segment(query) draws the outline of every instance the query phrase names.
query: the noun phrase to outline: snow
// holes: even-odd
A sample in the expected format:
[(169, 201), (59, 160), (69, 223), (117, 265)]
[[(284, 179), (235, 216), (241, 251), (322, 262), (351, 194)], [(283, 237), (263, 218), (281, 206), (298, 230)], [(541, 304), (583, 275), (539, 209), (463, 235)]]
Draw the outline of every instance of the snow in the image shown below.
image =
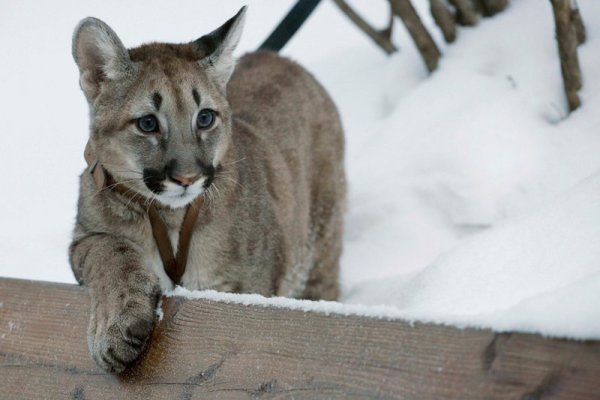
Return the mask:
[[(540, 333), (551, 336), (600, 339), (600, 222), (600, 60), (600, 1), (578, 0), (589, 38), (578, 50), (583, 74), (582, 108), (567, 117), (550, 4), (532, 0), (511, 2), (509, 9), (494, 18), (482, 19), (476, 28), (460, 28), (457, 42), (446, 46), (431, 21), (426, 0), (413, 0), (444, 54), (438, 70), (429, 77), (405, 29), (397, 23), (393, 40), (402, 50), (389, 58), (376, 47), (329, 2), (323, 2), (283, 51), (313, 72), (338, 103), (346, 131), (349, 199), (341, 277), (342, 302), (315, 302), (209, 292), (190, 293), (179, 287), (172, 294), (214, 300), (334, 313), (351, 314)], [(291, 1), (243, 1), (185, 0), (173, 5), (157, 1), (57, 2), (3, 2), (0, 17), (0, 44), (7, 56), (0, 65), (2, 95), (0, 101), (4, 133), (0, 136), (0, 168), (5, 171), (0, 206), (0, 252), (3, 256), (0, 275), (75, 283), (66, 259), (77, 198), (77, 176), (84, 166), (82, 154), (87, 134), (87, 110), (70, 53), (70, 35), (79, 19), (93, 14), (111, 25), (129, 47), (149, 40), (186, 41), (218, 26), (246, 2), (250, 5), (239, 53), (256, 48), (286, 12)], [(386, 24), (387, 3), (355, 1), (351, 3), (377, 27)]]
[(291, 310), (297, 310), (307, 312), (315, 312), (327, 315), (334, 314), (348, 316), (360, 316), (373, 318), (390, 320), (397, 319), (405, 319), (412, 324), (416, 321), (411, 319), (397, 307), (385, 305), (370, 306), (358, 304), (346, 304), (339, 302), (322, 300), (318, 301), (304, 300), (281, 297), (266, 297), (256, 294), (237, 294), (222, 292), (218, 292), (213, 290), (191, 291), (178, 285), (174, 290), (170, 291), (165, 294), (168, 297), (182, 297), (191, 300), (204, 300), (248, 306), (269, 307)]
[(589, 336), (600, 337), (600, 321), (598, 315), (600, 272), (600, 248), (595, 245), (600, 235), (600, 174), (596, 174), (537, 212), (499, 224), (496, 228), (471, 237), (417, 273), (408, 275), (371, 281), (356, 285), (343, 299), (347, 303), (370, 304), (394, 304), (408, 318), (447, 322), (454, 321), (476, 326), (490, 326), (497, 330), (517, 329), (550, 335), (584, 338)]
[(240, 295), (210, 291), (194, 292), (178, 287), (168, 295), (248, 305), (267, 306), (331, 314), (356, 315), (390, 319), (401, 318), (410, 321), (434, 322), (465, 327), (485, 327), (500, 331), (515, 330), (540, 333), (549, 336), (583, 339), (600, 337), (600, 323), (597, 306), (600, 302), (600, 270), (598, 266), (600, 247), (595, 245), (600, 235), (600, 172), (583, 182), (542, 209), (528, 215), (501, 223), (497, 227), (465, 240), (454, 249), (420, 271), (390, 278), (372, 280), (355, 285), (343, 298), (344, 304), (335, 302), (296, 300), (284, 298), (267, 298), (257, 295)]

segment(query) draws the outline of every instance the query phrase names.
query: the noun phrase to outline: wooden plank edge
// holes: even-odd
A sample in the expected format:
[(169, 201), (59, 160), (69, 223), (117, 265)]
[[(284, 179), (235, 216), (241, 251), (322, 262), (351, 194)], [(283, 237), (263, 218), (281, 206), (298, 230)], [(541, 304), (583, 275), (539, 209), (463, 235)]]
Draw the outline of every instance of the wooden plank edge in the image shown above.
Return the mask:
[(85, 289), (73, 285), (0, 278), (0, 383), (0, 398), (34, 397), (42, 392), (82, 398), (104, 398), (126, 393), (131, 398), (187, 398), (219, 394), (227, 397), (364, 398), (508, 398), (596, 398), (600, 392), (600, 342), (547, 339), (536, 335), (509, 333), (498, 334), (487, 330), (459, 329), (438, 325), (390, 321), (358, 316), (331, 315), (270, 307), (216, 302), (211, 300), (163, 299), (164, 319), (158, 323), (146, 352), (132, 368), (120, 376), (105, 374), (96, 367), (88, 355), (85, 340), (89, 303)]

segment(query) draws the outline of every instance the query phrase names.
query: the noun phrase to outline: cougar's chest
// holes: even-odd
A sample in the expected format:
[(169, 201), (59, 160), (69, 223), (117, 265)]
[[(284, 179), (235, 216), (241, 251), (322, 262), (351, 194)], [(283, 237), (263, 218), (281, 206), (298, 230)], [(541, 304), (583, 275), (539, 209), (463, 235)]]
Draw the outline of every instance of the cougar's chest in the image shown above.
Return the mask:
[[(227, 285), (223, 285), (223, 279), (219, 277), (218, 256), (220, 250), (218, 228), (212, 225), (207, 227), (201, 215), (195, 226), (190, 240), (188, 257), (184, 273), (181, 279), (181, 286), (191, 290), (202, 290), (206, 289), (227, 290)], [(158, 276), (162, 290), (166, 291), (174, 289), (174, 285), (165, 271), (162, 260), (152, 233), (152, 229), (148, 221), (144, 252), (146, 265)], [(185, 212), (180, 210), (165, 210), (161, 214), (167, 228), (168, 234), (174, 253), (177, 253), (180, 237), (180, 232)]]
[[(156, 274), (159, 279), (161, 290), (166, 291), (171, 290), (175, 287), (166, 272), (155, 240), (151, 224), (148, 218), (146, 218), (144, 229), (144, 239), (143, 250), (145, 265)], [(180, 210), (161, 210), (160, 214), (165, 224), (171, 245), (176, 255), (179, 239), (179, 234), (184, 215), (184, 211)]]

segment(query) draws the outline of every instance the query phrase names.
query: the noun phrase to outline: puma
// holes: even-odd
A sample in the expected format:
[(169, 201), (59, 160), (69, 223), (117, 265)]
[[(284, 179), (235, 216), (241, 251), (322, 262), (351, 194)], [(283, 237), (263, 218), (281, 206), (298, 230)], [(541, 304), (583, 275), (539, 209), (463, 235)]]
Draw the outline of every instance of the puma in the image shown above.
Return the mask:
[[(90, 108), (90, 151), (96, 161), (93, 169), (107, 180), (99, 187), (89, 167), (81, 176), (77, 216), (69, 256), (75, 278), (89, 289), (92, 304), (87, 338), (91, 355), (100, 367), (110, 372), (121, 372), (141, 354), (153, 327), (157, 304), (162, 292), (172, 289), (176, 283), (188, 289), (203, 289), (309, 299), (336, 299), (345, 201), (344, 137), (336, 107), (321, 85), (299, 65), (272, 52), (260, 51), (247, 54), (236, 63), (232, 55), (241, 35), (246, 7), (219, 28), (195, 41), (182, 44), (152, 43), (127, 50), (111, 28), (96, 18), (81, 20), (73, 35), (73, 55), (80, 72), (80, 84)], [(173, 250), (178, 248), (182, 223), (191, 207), (199, 207), (197, 219), (191, 226), (184, 273), (174, 282), (166, 272), (149, 216), (151, 210), (162, 222)]]

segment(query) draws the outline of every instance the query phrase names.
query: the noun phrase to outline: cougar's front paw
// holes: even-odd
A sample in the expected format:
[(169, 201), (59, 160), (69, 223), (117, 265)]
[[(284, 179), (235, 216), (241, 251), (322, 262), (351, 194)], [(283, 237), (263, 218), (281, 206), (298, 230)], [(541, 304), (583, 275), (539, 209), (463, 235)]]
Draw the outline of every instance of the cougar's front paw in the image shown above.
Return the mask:
[(142, 352), (153, 328), (156, 307), (160, 296), (160, 289), (159, 285), (153, 285), (142, 293), (124, 293), (117, 296), (118, 298), (113, 301), (106, 299), (100, 299), (91, 316), (88, 331), (88, 345), (93, 358), (100, 367), (109, 372), (121, 372), (137, 358)]

